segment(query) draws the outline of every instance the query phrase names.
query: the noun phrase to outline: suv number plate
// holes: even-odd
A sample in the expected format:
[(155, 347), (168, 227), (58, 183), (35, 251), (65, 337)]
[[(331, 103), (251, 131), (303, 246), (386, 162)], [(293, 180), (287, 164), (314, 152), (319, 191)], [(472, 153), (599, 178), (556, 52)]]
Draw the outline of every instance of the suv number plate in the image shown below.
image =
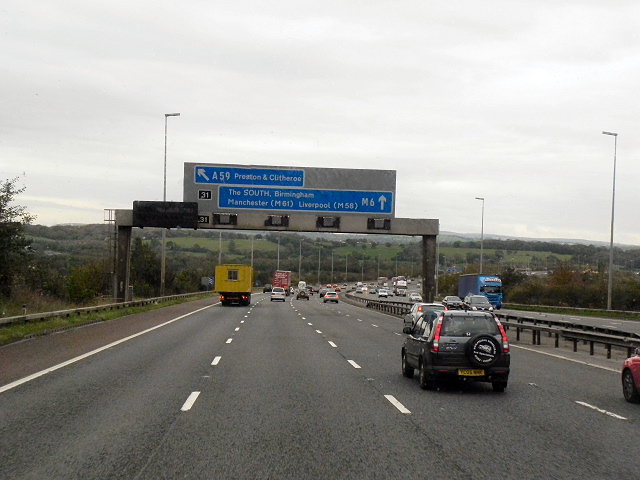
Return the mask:
[(459, 369), (458, 371), (458, 375), (461, 376), (483, 376), (485, 375), (485, 371), (481, 369)]

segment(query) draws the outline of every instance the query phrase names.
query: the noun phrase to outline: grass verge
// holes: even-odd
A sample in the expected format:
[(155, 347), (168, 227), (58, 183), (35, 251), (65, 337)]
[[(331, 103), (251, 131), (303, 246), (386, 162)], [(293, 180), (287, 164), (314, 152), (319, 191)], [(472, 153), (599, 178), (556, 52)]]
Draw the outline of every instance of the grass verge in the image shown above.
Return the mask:
[(79, 326), (111, 320), (122, 317), (154, 310), (174, 305), (209, 297), (212, 295), (204, 294), (186, 298), (176, 299), (160, 303), (129, 307), (119, 309), (65, 317), (56, 317), (44, 320), (7, 325), (0, 328), (0, 346), (34, 336), (40, 335), (44, 335)]

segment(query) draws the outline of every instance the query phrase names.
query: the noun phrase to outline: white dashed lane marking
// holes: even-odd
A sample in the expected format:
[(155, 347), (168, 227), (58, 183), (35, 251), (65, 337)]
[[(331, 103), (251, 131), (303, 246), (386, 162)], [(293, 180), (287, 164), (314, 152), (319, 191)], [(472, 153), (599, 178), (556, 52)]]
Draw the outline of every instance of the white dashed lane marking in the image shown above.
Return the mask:
[(192, 408), (200, 393), (199, 391), (195, 391), (190, 394), (186, 401), (183, 405), (181, 409), (181, 411), (188, 411)]

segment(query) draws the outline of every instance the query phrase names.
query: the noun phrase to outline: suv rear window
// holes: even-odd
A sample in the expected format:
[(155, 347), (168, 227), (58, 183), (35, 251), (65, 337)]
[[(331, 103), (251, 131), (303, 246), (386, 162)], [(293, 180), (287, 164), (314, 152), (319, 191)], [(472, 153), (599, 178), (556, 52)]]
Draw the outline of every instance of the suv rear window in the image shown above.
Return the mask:
[(485, 315), (481, 316), (477, 315), (444, 315), (442, 320), (441, 335), (446, 336), (460, 336), (467, 337), (479, 334), (488, 334), (495, 335), (500, 333), (495, 319), (490, 315)]

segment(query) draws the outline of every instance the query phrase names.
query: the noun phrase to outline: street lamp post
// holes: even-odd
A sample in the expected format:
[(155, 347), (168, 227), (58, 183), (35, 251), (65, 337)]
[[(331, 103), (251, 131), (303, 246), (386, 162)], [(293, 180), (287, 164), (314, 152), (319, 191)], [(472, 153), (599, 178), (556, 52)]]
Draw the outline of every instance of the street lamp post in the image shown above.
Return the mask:
[(299, 247), (299, 269), (298, 273), (299, 281), (302, 280), (301, 273), (301, 267), (302, 249), (302, 240), (300, 240)]
[[(164, 147), (164, 160), (163, 183), (163, 202), (166, 202), (167, 166), (167, 120), (169, 116), (180, 116), (180, 113), (170, 113), (165, 115)], [(160, 288), (161, 292), (161, 296), (164, 296), (165, 292), (166, 264), (166, 229), (162, 228), (162, 244), (161, 267), (161, 283)]]
[(345, 274), (344, 281), (345, 283), (348, 282), (348, 251), (345, 255)]
[(321, 260), (321, 250), (322, 246), (319, 246), (318, 255), (318, 266), (317, 281), (319, 287), (320, 285), (320, 278)]
[(613, 174), (612, 203), (611, 220), (609, 257), (608, 280), (607, 303), (607, 310), (611, 310), (612, 306), (612, 291), (613, 269), (613, 249), (614, 227), (615, 196), (615, 187), (616, 165), (617, 141), (617, 133), (603, 131), (602, 134), (609, 135), (614, 137), (614, 151)]
[(483, 270), (483, 242), (484, 232), (483, 234), (484, 228), (484, 208), (485, 198), (481, 197), (475, 197), (476, 200), (481, 200), (482, 202), (482, 207), (481, 228), (481, 242), (480, 257), (479, 270), (479, 274), (482, 274)]
[(254, 263), (254, 237), (256, 236), (252, 234), (251, 239), (251, 266), (253, 269)]

